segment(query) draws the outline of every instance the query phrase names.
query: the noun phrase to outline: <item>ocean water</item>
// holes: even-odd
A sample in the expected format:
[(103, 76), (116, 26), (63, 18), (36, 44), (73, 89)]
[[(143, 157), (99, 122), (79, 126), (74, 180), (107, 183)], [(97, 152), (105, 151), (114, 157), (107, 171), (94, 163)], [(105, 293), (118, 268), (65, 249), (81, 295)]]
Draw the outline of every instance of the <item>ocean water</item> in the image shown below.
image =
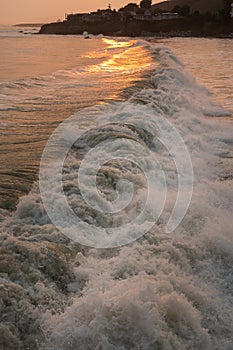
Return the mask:
[[(1, 52), (0, 59), (0, 155), (1, 159), (0, 264), (0, 349), (118, 350), (139, 349), (147, 350), (220, 349), (232, 350), (233, 346), (233, 276), (232, 272), (233, 252), (232, 232), (233, 176), (233, 98), (232, 58), (233, 40), (188, 39), (139, 40), (94, 37), (89, 40), (78, 37), (24, 35), (15, 30), (3, 28), (0, 37)], [(56, 164), (49, 160), (41, 175), (46, 174), (47, 185), (44, 196), (62, 219), (66, 235), (60, 232), (46, 211), (41, 198), (38, 174), (42, 152), (51, 134), (67, 118), (73, 122), (65, 130), (65, 139), (73, 142), (65, 158), (62, 176), (64, 193), (72, 211), (84, 221), (86, 229), (80, 241), (81, 228), (75, 241), (68, 238), (73, 228), (64, 207), (60, 191), (56, 187)], [(95, 159), (107, 159), (97, 172), (96, 181), (99, 192), (93, 194), (91, 184), (93, 162), (87, 158), (87, 174), (83, 174), (83, 186), (88, 196), (83, 199), (81, 186), (76, 177), (86, 156), (92, 151)], [(146, 220), (132, 223), (127, 234), (132, 234), (129, 244), (125, 245), (124, 226), (139, 217), (149, 192), (152, 197), (151, 204), (161, 215), (156, 220), (147, 213)], [(193, 190), (191, 201), (185, 216), (181, 221), (176, 210), (173, 219), (174, 229), (169, 232), (166, 228), (177, 198), (184, 204), (191, 186)], [(175, 151), (179, 151), (181, 137), (192, 159), (193, 181), (182, 182), (188, 175), (187, 159), (176, 157)], [(110, 236), (92, 236), (91, 225), (106, 230), (113, 228), (121, 243), (115, 248)], [(148, 153), (157, 159), (158, 189), (151, 186), (148, 175), (153, 166)], [(130, 199), (130, 204), (114, 212), (110, 210), (120, 197)], [(164, 202), (161, 193), (161, 168), (165, 175), (167, 190)], [(84, 131), (80, 139), (75, 139), (79, 127)], [(153, 224), (146, 232), (143, 225), (152, 220)], [(137, 160), (136, 167), (131, 160), (131, 152)], [(53, 144), (52, 153), (56, 154), (57, 149)], [(137, 231), (145, 233), (138, 239)], [(97, 146), (104, 142), (104, 149)], [(163, 203), (162, 210), (156, 209)]]
[[(28, 192), (32, 182), (36, 179), (41, 153), (49, 136), (57, 124), (82, 108), (113, 99), (120, 99), (120, 93), (141, 75), (142, 68), (150, 64), (150, 57), (146, 59), (143, 65), (137, 71), (134, 61), (127, 63), (123, 53), (118, 59), (117, 55), (119, 48), (100, 39), (86, 40), (76, 37), (41, 37), (16, 33), (14, 29), (13, 35), (0, 36), (1, 49), (0, 68), (0, 106), (1, 120), (0, 129), (1, 137), (0, 162), (2, 166), (0, 171), (1, 175), (0, 185), (1, 201), (1, 207), (14, 207), (19, 195)], [(111, 61), (111, 52), (115, 53), (116, 61), (123, 62), (124, 66), (115, 72), (117, 63)], [(145, 53), (133, 46), (131, 52), (139, 57)], [(114, 72), (115, 79), (111, 79)]]

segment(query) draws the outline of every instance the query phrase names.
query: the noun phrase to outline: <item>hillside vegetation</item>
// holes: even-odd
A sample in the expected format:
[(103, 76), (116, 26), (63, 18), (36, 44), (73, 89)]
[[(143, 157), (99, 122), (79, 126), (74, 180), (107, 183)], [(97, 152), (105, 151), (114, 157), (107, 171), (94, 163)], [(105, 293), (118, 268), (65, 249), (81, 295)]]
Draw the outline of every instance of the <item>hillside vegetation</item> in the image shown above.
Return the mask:
[(224, 7), (224, 0), (172, 0), (168, 1), (164, 1), (160, 3), (156, 4), (152, 6), (154, 9), (160, 9), (168, 12), (172, 11), (175, 6), (183, 6), (188, 5), (190, 8), (191, 12), (199, 11), (200, 13), (204, 13), (208, 12), (212, 13), (216, 13)]

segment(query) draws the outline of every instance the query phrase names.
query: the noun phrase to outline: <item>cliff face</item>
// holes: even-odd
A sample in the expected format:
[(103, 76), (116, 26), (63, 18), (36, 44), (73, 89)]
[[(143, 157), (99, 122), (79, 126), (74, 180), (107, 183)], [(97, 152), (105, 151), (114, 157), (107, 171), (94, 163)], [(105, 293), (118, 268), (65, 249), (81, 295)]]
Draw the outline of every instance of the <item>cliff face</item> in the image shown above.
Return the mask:
[(113, 35), (120, 34), (123, 29), (122, 22), (118, 19), (113, 19), (110, 21), (101, 21), (87, 23), (80, 21), (67, 21), (48, 24), (42, 26), (39, 32), (39, 34), (81, 34), (86, 31), (95, 35), (101, 34), (108, 35)]
[(80, 15), (73, 15), (72, 20), (48, 24), (42, 26), (39, 34), (56, 34), (60, 35), (77, 34), (81, 34), (85, 31), (96, 35), (101, 34), (111, 36), (133, 36), (155, 35), (178, 36), (220, 37), (233, 37), (233, 21), (228, 14), (226, 15), (212, 15), (208, 13), (202, 15), (194, 14), (188, 15), (185, 17), (179, 17), (175, 19), (157, 20), (150, 21), (144, 20), (137, 20), (132, 17), (125, 17), (124, 20), (119, 16), (115, 14), (108, 17), (106, 20), (84, 21)]
[(40, 30), (39, 33), (40, 34), (56, 34), (60, 35), (73, 34), (82, 34), (83, 32), (82, 27), (78, 25), (68, 25), (67, 22), (55, 22), (57, 23), (52, 23), (43, 25)]
[(121, 36), (139, 36), (145, 33), (151, 33), (168, 32), (172, 30), (187, 30), (187, 25), (186, 20), (180, 19), (178, 20), (167, 20), (152, 22), (145, 22), (133, 20), (123, 23), (119, 21), (104, 22), (100, 23), (98, 22), (94, 23), (82, 24), (69, 23), (65, 21), (64, 22), (47, 24), (42, 26), (39, 34), (61, 34), (65, 35), (72, 34), (81, 34), (85, 31), (92, 34), (96, 35), (101, 34), (105, 35), (114, 36), (118, 35)]
[(209, 22), (203, 23), (203, 21), (190, 22), (186, 20), (178, 21), (171, 20), (169, 21), (162, 21), (153, 25), (146, 23), (140, 25), (134, 20), (122, 28), (118, 26), (115, 31), (111, 28), (99, 24), (85, 27), (85, 28), (78, 26), (71, 26), (63, 25), (60, 23), (53, 23), (42, 26), (39, 34), (73, 35), (81, 35), (85, 31), (86, 31), (95, 35), (101, 34), (111, 36), (127, 36), (131, 37), (142, 36), (151, 36), (155, 35), (160, 36), (183, 36), (206, 37), (226, 37), (233, 38), (233, 21), (230, 26), (222, 24), (217, 26), (213, 23)]

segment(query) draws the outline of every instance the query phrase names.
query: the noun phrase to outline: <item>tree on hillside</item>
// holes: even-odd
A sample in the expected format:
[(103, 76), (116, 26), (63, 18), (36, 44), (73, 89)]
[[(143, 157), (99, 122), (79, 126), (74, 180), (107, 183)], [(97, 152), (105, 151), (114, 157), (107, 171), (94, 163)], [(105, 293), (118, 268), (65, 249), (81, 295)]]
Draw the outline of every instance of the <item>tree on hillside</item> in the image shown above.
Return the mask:
[(172, 11), (173, 12), (177, 13), (181, 16), (185, 16), (184, 17), (189, 15), (190, 13), (190, 7), (188, 5), (180, 6), (179, 7), (178, 5), (174, 7)]
[(231, 6), (232, 0), (224, 0), (224, 7), (223, 9), (219, 11), (220, 16), (224, 19), (230, 19), (231, 15), (230, 14), (231, 10)]
[(138, 9), (140, 7), (135, 3), (128, 3), (128, 4), (120, 9), (120, 11), (134, 11)]
[(232, 0), (224, 0), (226, 10), (229, 10), (230, 13), (231, 7)]
[(159, 14), (165, 12), (165, 11), (160, 8), (155, 8), (154, 12), (153, 10), (154, 14)]
[(142, 0), (140, 3), (140, 7), (144, 9), (150, 9), (152, 5), (152, 0)]

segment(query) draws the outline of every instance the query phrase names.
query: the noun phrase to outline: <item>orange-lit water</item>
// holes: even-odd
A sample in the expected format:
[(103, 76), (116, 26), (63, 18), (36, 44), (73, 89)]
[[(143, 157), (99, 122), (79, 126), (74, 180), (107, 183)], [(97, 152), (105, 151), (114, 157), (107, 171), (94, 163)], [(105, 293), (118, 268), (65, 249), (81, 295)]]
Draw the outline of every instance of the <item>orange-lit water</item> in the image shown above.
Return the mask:
[(46, 141), (57, 124), (82, 108), (109, 100), (124, 98), (122, 91), (130, 86), (141, 77), (143, 73), (152, 63), (152, 58), (147, 54), (147, 50), (139, 46), (135, 46), (135, 41), (128, 42), (124, 41), (119, 43), (114, 40), (95, 38), (86, 41), (81, 37), (76, 37), (24, 35), (13, 36), (1, 35), (0, 40), (1, 51), (0, 60), (0, 133), (1, 137), (0, 150), (0, 172), (1, 176), (0, 183), (0, 206), (8, 207), (15, 203), (19, 195), (28, 191), (37, 174), (40, 157)]

